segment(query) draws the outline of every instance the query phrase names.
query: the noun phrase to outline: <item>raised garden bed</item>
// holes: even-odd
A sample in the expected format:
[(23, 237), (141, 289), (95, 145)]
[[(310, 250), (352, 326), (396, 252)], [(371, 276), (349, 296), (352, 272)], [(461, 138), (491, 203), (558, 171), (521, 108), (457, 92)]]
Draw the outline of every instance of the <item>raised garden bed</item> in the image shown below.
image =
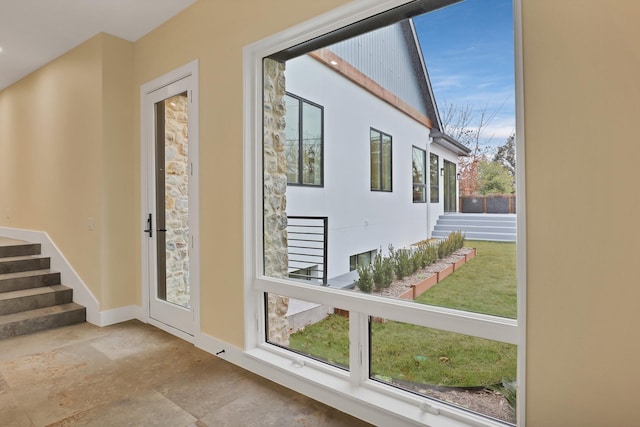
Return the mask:
[[(413, 274), (402, 279), (395, 279), (390, 286), (379, 291), (374, 289), (370, 294), (412, 300), (416, 298), (423, 293), (443, 280), (456, 269), (460, 268), (467, 262), (476, 256), (477, 252), (475, 248), (462, 248), (454, 252), (451, 256), (441, 259), (425, 268), (417, 271)], [(355, 291), (359, 291), (356, 287)]]

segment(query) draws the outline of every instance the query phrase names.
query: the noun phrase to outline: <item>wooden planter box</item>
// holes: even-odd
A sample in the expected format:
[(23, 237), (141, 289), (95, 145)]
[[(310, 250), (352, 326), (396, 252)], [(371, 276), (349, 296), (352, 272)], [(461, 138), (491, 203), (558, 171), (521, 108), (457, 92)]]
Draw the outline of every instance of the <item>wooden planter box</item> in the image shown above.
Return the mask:
[(415, 289), (411, 288), (399, 295), (398, 294), (398, 298), (402, 299), (413, 300), (414, 298), (414, 290)]
[(465, 255), (466, 260), (467, 262), (476, 256), (477, 252), (476, 248), (472, 248), (472, 251), (466, 254)]
[(349, 312), (350, 311), (346, 310), (335, 308), (334, 311), (334, 313), (340, 316), (347, 318), (349, 318)]
[(441, 282), (443, 280), (454, 271), (454, 265), (452, 264), (451, 263), (448, 267), (443, 270), (442, 270), (437, 273), (438, 281), (439, 282)]
[(466, 256), (453, 263), (453, 265), (454, 271), (458, 269), (464, 265), (466, 261)]
[(420, 295), (438, 283), (438, 277), (437, 273), (433, 273), (428, 277), (427, 277), (418, 283), (412, 285), (413, 289), (413, 299), (417, 298)]

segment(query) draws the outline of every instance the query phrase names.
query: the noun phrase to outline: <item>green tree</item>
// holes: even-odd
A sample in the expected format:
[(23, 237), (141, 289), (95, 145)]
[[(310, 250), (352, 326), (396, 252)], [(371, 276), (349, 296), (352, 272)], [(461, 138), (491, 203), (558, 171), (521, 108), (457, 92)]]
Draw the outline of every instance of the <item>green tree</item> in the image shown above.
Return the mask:
[(479, 191), (481, 195), (494, 194), (511, 194), (515, 191), (513, 178), (509, 171), (500, 163), (483, 160), (479, 162), (478, 169)]
[(511, 134), (503, 145), (497, 147), (496, 153), (493, 158), (493, 162), (499, 163), (508, 170), (512, 177), (515, 177), (516, 163), (515, 140), (515, 134)]

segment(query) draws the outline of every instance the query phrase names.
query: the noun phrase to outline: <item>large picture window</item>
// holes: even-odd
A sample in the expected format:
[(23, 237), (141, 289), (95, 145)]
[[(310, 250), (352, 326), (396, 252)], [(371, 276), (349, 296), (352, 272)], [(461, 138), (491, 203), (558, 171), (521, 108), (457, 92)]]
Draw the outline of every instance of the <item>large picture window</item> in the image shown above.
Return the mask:
[(421, 203), (426, 202), (426, 176), (425, 172), (426, 166), (426, 151), (414, 146), (412, 152), (412, 170), (413, 186), (412, 184), (413, 200), (414, 203)]
[(392, 137), (389, 135), (374, 129), (370, 129), (370, 158), (371, 180), (371, 190), (376, 191), (392, 191)]
[(287, 184), (318, 186), (323, 186), (323, 107), (289, 93), (284, 96), (286, 111), (286, 129), (286, 143), (285, 150), (287, 169)]
[(440, 188), (439, 183), (439, 156), (433, 153), (430, 153), (430, 203), (439, 203), (439, 192)]
[[(521, 246), (513, 242), (464, 241), (463, 233), (451, 233), (442, 246), (432, 237), (444, 206), (439, 203), (441, 159), (450, 159), (457, 167), (457, 152), (445, 140), (429, 144), (437, 154), (411, 144), (426, 141), (439, 117), (417, 39), (413, 23), (406, 18), (444, 3), (400, 0), (387, 13), (357, 0), (342, 15), (311, 22), (245, 48), (245, 135), (245, 229), (246, 288), (245, 323), (247, 364), (257, 366), (254, 370), (378, 425), (493, 426), (513, 425), (522, 413), (524, 328), (521, 323), (524, 271), (516, 271), (517, 259), (522, 259)], [(483, 392), (500, 401), (505, 413), (496, 416), (481, 400)], [(298, 230), (303, 237), (296, 241), (289, 237), (295, 218), (306, 218), (315, 222)], [(464, 251), (445, 261), (461, 236)], [(352, 27), (341, 27), (333, 22), (353, 22)], [(290, 264), (295, 258), (304, 261), (301, 265)], [(424, 265), (442, 268), (435, 273)], [(410, 88), (405, 82), (419, 78)], [(393, 171), (393, 157), (400, 166)], [(467, 270), (470, 275), (455, 282)], [(433, 276), (437, 283), (425, 284)], [(327, 272), (321, 281), (318, 271)]]

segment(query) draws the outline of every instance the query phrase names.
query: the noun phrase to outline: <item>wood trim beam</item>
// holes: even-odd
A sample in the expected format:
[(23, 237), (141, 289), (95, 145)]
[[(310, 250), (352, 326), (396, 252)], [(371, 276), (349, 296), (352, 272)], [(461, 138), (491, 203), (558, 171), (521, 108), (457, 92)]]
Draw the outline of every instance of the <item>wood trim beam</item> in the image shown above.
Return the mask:
[(433, 128), (432, 121), (426, 116), (388, 90), (383, 87), (364, 74), (349, 63), (334, 53), (327, 49), (319, 49), (308, 54), (309, 56), (342, 75), (375, 96), (384, 101), (416, 121), (431, 129)]

